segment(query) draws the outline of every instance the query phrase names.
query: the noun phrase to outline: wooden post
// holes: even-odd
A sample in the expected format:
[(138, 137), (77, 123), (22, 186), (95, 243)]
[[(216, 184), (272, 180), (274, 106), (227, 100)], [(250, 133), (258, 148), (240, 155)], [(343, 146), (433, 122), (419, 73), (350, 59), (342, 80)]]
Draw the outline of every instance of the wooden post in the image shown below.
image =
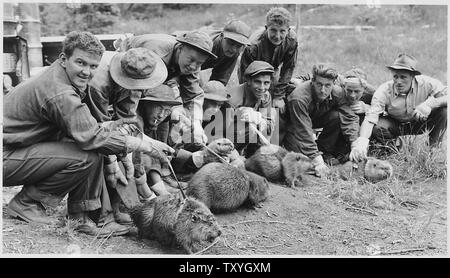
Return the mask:
[(297, 39), (299, 42), (300, 40), (301, 31), (300, 33), (301, 26), (301, 6), (300, 4), (296, 4), (295, 14), (296, 26), (295, 24)]

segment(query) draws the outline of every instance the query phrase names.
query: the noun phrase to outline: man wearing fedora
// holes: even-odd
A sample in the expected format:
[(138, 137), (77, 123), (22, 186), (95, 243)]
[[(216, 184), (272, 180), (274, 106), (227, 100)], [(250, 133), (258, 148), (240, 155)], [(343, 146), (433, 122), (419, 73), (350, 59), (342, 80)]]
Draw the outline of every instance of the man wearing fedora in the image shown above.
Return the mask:
[[(261, 145), (263, 140), (270, 140), (274, 127), (274, 118), (275, 114), (272, 108), (272, 99), (269, 90), (274, 71), (274, 67), (266, 62), (257, 60), (252, 62), (245, 70), (244, 74), (246, 79), (245, 83), (230, 89), (231, 98), (229, 102), (235, 110), (233, 123), (230, 128), (234, 129), (229, 134), (233, 134), (233, 141), (239, 153), (243, 154), (247, 157), (256, 151)], [(260, 138), (263, 134), (265, 138)], [(260, 132), (255, 131), (256, 128)]]
[[(161, 58), (153, 52), (145, 48), (137, 48), (122, 52), (105, 51), (98, 67), (95, 75), (89, 82), (88, 92), (86, 98), (82, 101), (87, 104), (91, 113), (98, 122), (105, 122), (113, 120), (121, 120), (125, 122), (131, 123), (136, 121), (136, 110), (140, 99), (144, 91), (154, 88), (163, 83), (167, 76), (167, 70)], [(110, 193), (102, 195), (103, 203), (111, 203), (114, 220), (121, 224), (131, 224), (131, 219), (128, 215), (119, 211), (120, 203), (120, 197), (115, 189), (118, 180), (127, 185), (127, 179), (133, 179), (134, 171), (130, 156), (113, 155), (105, 157), (105, 169), (106, 182), (108, 186), (107, 190), (103, 190), (104, 193)], [(105, 221), (112, 221), (111, 213), (109, 205), (103, 205), (98, 225), (103, 225)], [(119, 167), (117, 160), (121, 161), (124, 165), (127, 178), (124, 177)], [(112, 111), (108, 110), (111, 104)]]
[(126, 39), (121, 44), (120, 49), (127, 50), (132, 48), (143, 47), (153, 51), (162, 58), (167, 68), (168, 74), (165, 83), (175, 83), (179, 88), (181, 97), (183, 102), (183, 106), (173, 108), (171, 116), (171, 120), (180, 122), (184, 114), (182, 110), (185, 109), (189, 118), (184, 122), (189, 122), (192, 135), (189, 142), (196, 142), (205, 143), (206, 139), (201, 125), (203, 112), (202, 107), (204, 96), (203, 90), (200, 88), (199, 79), (202, 64), (210, 57), (214, 59), (218, 57), (212, 51), (213, 47), (213, 43), (210, 37), (202, 31), (194, 30), (177, 37), (165, 34), (148, 34), (136, 36)]
[(155, 140), (135, 137), (114, 128), (115, 122), (100, 125), (82, 101), (86, 94), (88, 83), (94, 75), (105, 49), (101, 42), (92, 33), (73, 31), (64, 38), (62, 52), (59, 57), (53, 64), (36, 76), (20, 84), (4, 97), (3, 114), (4, 118), (3, 137), (3, 186), (23, 185), (22, 189), (9, 203), (7, 209), (8, 214), (29, 222), (50, 225), (56, 221), (46, 214), (46, 207), (56, 207), (68, 193), (67, 212), (70, 219), (75, 220), (77, 231), (101, 237), (126, 233), (129, 229), (114, 222), (107, 223), (101, 230), (94, 222), (102, 205), (101, 196), (105, 183), (103, 172), (103, 155), (124, 154), (137, 150), (150, 153), (162, 157), (164, 152), (173, 153), (173, 149), (162, 143)]
[(272, 7), (266, 15), (266, 22), (265, 27), (257, 30), (250, 36), (250, 40), (251, 44), (245, 48), (241, 57), (240, 64), (238, 71), (239, 83), (245, 83), (245, 69), (255, 60), (265, 61), (269, 63), (273, 66), (275, 71), (270, 92), (273, 99), (273, 107), (279, 108), (279, 112), (283, 114), (285, 110), (285, 98), (289, 92), (293, 90), (294, 86), (290, 83), (297, 60), (298, 46), (297, 38), (295, 33), (290, 27), (292, 17), (289, 11), (281, 7)]
[[(436, 148), (442, 140), (447, 127), (447, 86), (444, 86), (439, 80), (423, 75), (416, 69), (417, 61), (413, 56), (402, 53), (395, 60), (393, 64), (387, 67), (391, 72), (393, 79), (380, 85), (373, 96), (370, 107), (361, 126), (358, 139), (353, 143), (354, 147), (350, 155), (350, 159), (356, 161), (362, 160), (366, 157), (369, 144), (369, 139), (371, 136), (376, 140), (382, 142), (388, 139), (395, 139), (402, 135), (413, 134), (420, 134), (429, 129), (429, 145)], [(384, 112), (386, 116), (381, 115)]]

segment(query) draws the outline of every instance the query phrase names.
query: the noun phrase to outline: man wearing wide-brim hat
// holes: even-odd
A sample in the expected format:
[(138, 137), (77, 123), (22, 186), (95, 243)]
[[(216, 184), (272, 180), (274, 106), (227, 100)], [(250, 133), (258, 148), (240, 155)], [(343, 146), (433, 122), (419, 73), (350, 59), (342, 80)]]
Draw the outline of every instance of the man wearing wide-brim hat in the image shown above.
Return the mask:
[(266, 62), (257, 60), (252, 62), (245, 70), (245, 83), (229, 89), (231, 97), (230, 102), (231, 106), (235, 109), (235, 115), (232, 128), (234, 133), (237, 135), (234, 141), (237, 151), (242, 152), (245, 148), (247, 157), (260, 146), (262, 138), (254, 132), (255, 128), (265, 135), (266, 139), (270, 137), (274, 128), (274, 112), (272, 109), (272, 99), (269, 90), (274, 72), (273, 66)]
[[(251, 29), (247, 24), (242, 21), (234, 19), (227, 22), (225, 26), (220, 30), (203, 27), (198, 30), (206, 32), (211, 38), (213, 42), (212, 52), (218, 57), (216, 58), (211, 57), (202, 65), (201, 80), (201, 86), (208, 81), (219, 81), (226, 86), (234, 69), (239, 56), (242, 52), (245, 46), (250, 44), (249, 37), (251, 33)], [(172, 34), (179, 37), (187, 31), (177, 31)], [(207, 71), (207, 69), (211, 69), (211, 71)]]
[[(172, 107), (177, 105), (181, 105), (182, 103), (178, 88), (175, 86), (170, 86), (163, 84), (155, 88), (146, 91), (143, 98), (140, 100), (137, 112), (138, 117), (138, 128), (151, 138), (167, 143), (168, 125), (160, 124), (169, 121)], [(140, 196), (144, 199), (150, 199), (154, 197), (154, 192), (158, 195), (162, 195), (170, 193), (166, 189), (162, 178), (171, 174), (167, 162), (163, 162), (148, 155), (140, 152), (134, 152), (133, 161), (135, 168), (136, 185)]]
[[(202, 31), (195, 30), (185, 33), (183, 36), (177, 37), (165, 34), (148, 34), (131, 37), (123, 41), (120, 48), (125, 50), (138, 47), (143, 47), (153, 51), (161, 57), (165, 64), (168, 72), (166, 83), (175, 83), (179, 88), (184, 108), (189, 118), (192, 134), (191, 141), (205, 143), (206, 141), (201, 125), (202, 117), (202, 107), (204, 96), (203, 91), (200, 87), (199, 82), (199, 74), (202, 64), (210, 57), (214, 59), (218, 57), (212, 52), (213, 47), (213, 43), (210, 37)], [(183, 107), (175, 107), (170, 118), (174, 121), (180, 121), (183, 114)]]
[[(402, 135), (413, 134), (420, 134), (429, 129), (429, 144), (433, 147), (438, 146), (444, 136), (447, 126), (447, 86), (445, 86), (438, 80), (421, 74), (417, 67), (417, 61), (413, 56), (402, 53), (397, 57), (392, 65), (387, 66), (392, 75), (393, 79), (382, 84), (375, 92), (371, 102), (371, 105), (361, 126), (359, 138), (353, 143), (355, 147), (350, 154), (350, 159), (357, 161), (366, 158), (370, 138), (383, 142), (387, 139), (395, 139)], [(379, 116), (384, 112), (388, 114), (385, 116)]]
[[(89, 82), (89, 87), (88, 92), (84, 100), (92, 114), (98, 122), (107, 122), (113, 120), (121, 120), (125, 122), (132, 122), (136, 120), (136, 111), (140, 98), (146, 90), (156, 87), (163, 83), (167, 77), (167, 70), (161, 58), (153, 52), (145, 48), (135, 48), (124, 52), (120, 52), (105, 51), (99, 65), (96, 70), (96, 74)], [(125, 156), (117, 155), (119, 156), (112, 155), (105, 157), (105, 173), (107, 184), (110, 188), (107, 192), (109, 192), (109, 196), (115, 221), (121, 224), (131, 224), (131, 218), (126, 214), (119, 212), (120, 202), (118, 191), (114, 190), (118, 180), (124, 182), (127, 180), (120, 170), (117, 160), (122, 161), (125, 168), (127, 179), (133, 179), (134, 168), (131, 160)], [(103, 221), (109, 221), (111, 211), (108, 206), (102, 206), (98, 225), (103, 225)], [(111, 104), (112, 112), (108, 110)]]

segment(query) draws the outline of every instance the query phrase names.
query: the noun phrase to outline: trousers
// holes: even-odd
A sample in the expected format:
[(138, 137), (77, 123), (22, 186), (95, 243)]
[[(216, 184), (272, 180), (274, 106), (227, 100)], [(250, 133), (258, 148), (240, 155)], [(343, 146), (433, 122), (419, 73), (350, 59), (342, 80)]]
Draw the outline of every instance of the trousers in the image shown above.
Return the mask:
[(101, 196), (103, 188), (105, 188), (105, 181), (103, 175), (103, 155), (90, 151), (85, 151), (80, 148), (73, 142), (43, 142), (21, 148), (5, 148), (3, 151), (3, 186), (11, 186), (24, 185), (31, 198), (47, 206), (56, 207), (64, 197), (68, 194), (67, 210), (69, 214), (93, 211), (101, 207)]

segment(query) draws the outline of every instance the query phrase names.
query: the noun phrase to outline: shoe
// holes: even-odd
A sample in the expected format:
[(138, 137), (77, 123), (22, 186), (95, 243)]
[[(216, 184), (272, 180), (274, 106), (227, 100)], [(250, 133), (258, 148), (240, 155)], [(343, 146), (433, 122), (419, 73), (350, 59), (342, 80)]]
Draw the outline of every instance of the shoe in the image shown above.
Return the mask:
[(24, 186), (20, 192), (9, 202), (7, 209), (8, 214), (14, 218), (18, 218), (25, 221), (29, 223), (43, 224), (48, 225), (54, 225), (58, 223), (58, 221), (47, 216), (46, 213), (45, 208), (40, 202), (33, 199), (29, 197)]
[(330, 166), (339, 165), (340, 163), (340, 161), (332, 155), (330, 154), (323, 154), (322, 156), (324, 160), (324, 162)]
[(114, 212), (114, 218), (117, 223), (123, 225), (129, 225), (133, 224), (133, 222), (131, 218), (128, 214), (117, 211), (118, 212)]
[(100, 229), (107, 231), (111, 236), (119, 236), (124, 235), (129, 233), (130, 229), (130, 228), (120, 224), (114, 221), (112, 221), (102, 226)]
[[(81, 224), (77, 225), (74, 230), (78, 232), (83, 233), (101, 238), (109, 236), (110, 232), (110, 231), (98, 228), (96, 224), (91, 219), (87, 217), (83, 217), (81, 220)], [(79, 220), (77, 219), (73, 219), (74, 221)]]

